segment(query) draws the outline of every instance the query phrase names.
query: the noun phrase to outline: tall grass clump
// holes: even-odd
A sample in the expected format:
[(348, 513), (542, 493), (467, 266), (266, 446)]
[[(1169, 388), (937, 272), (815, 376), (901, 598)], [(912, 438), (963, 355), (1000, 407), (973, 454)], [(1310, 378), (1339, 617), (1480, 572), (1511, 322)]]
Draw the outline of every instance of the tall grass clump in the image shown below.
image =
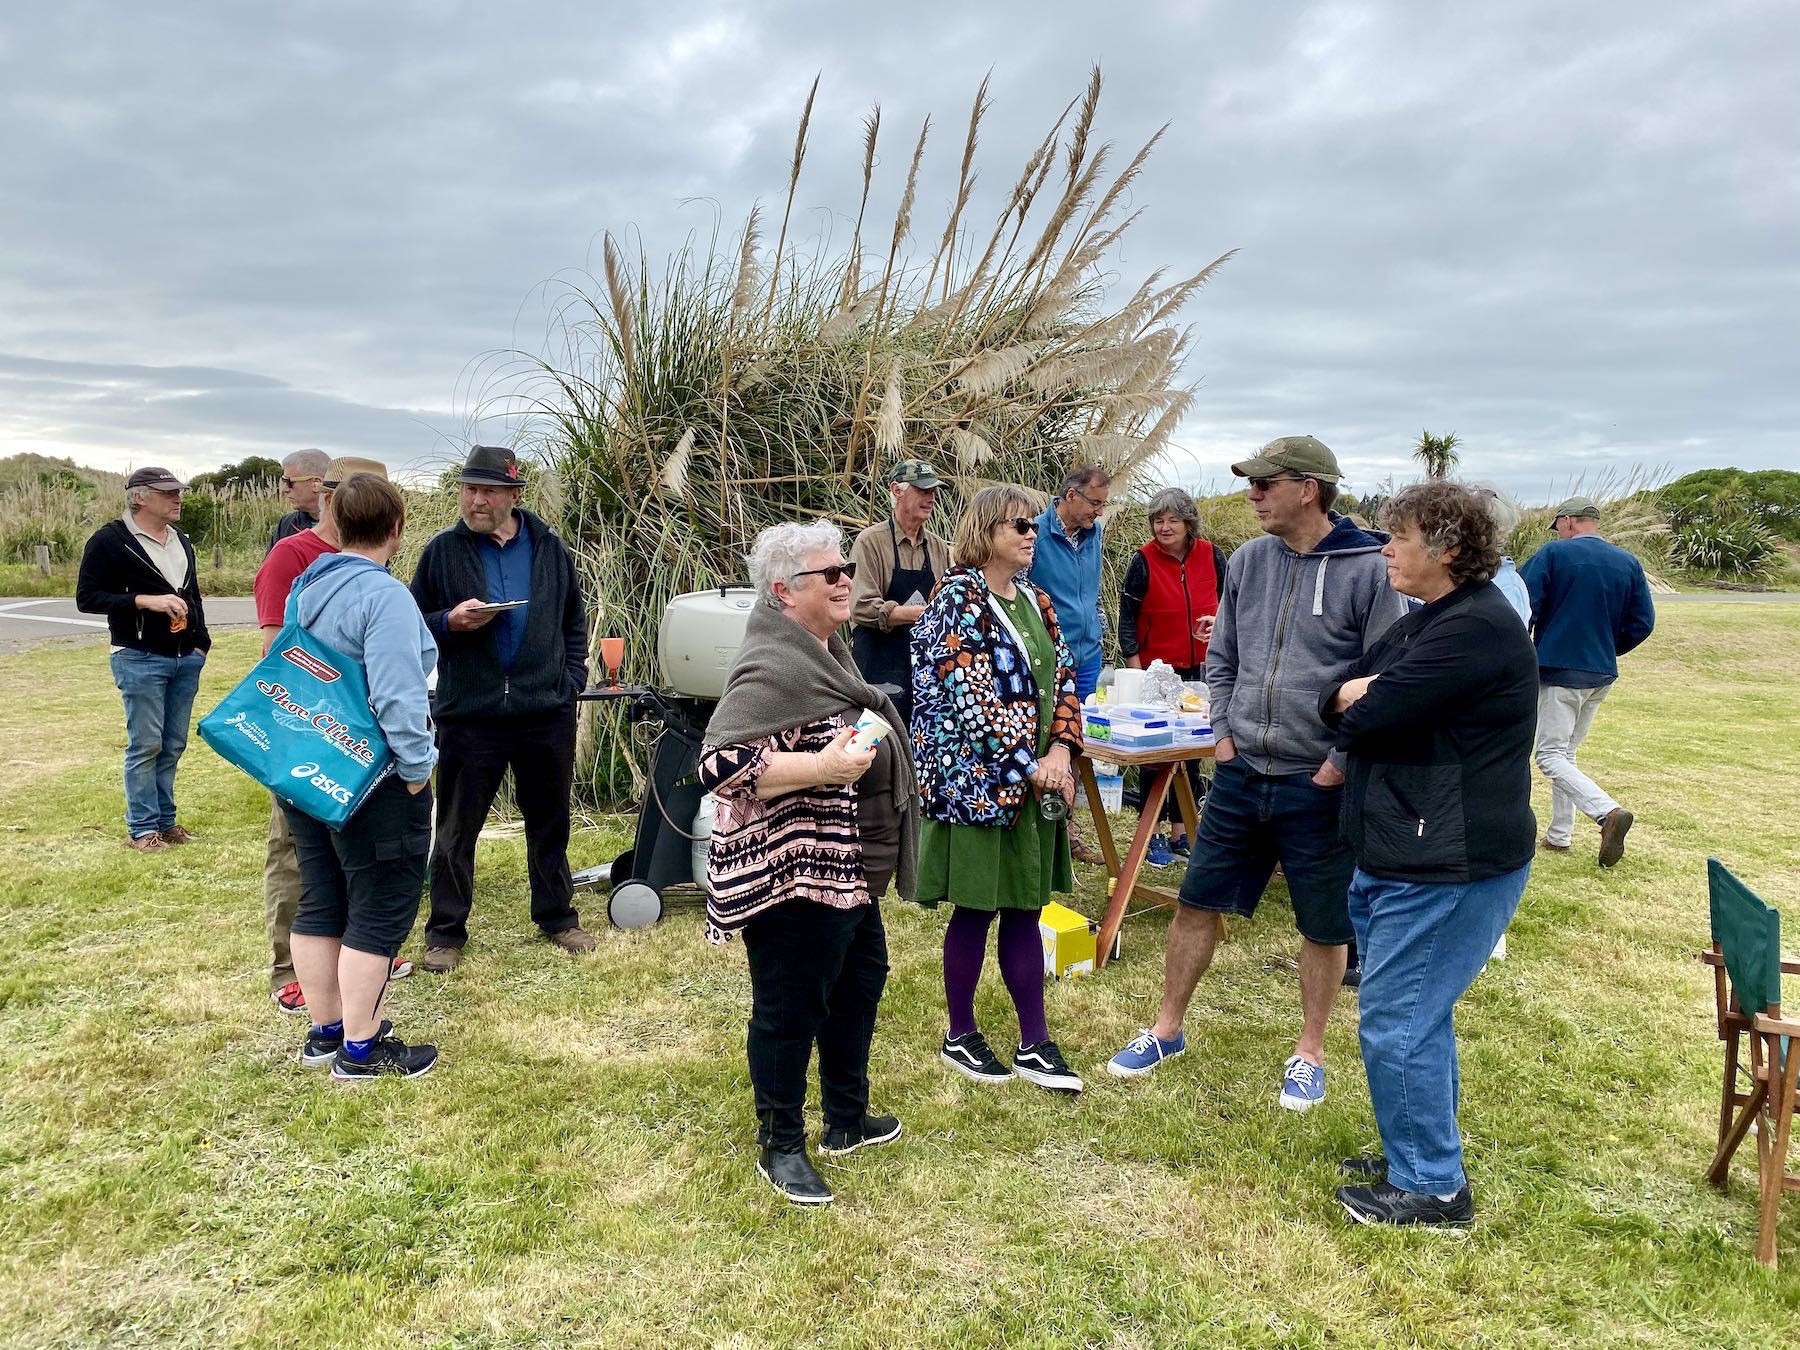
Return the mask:
[[(895, 216), (877, 224), (868, 206), (891, 131), (877, 106), (860, 127), (861, 192), (846, 245), (802, 250), (792, 240), (800, 180), (812, 143), (815, 82), (799, 121), (779, 216), (754, 207), (737, 233), (654, 260), (605, 238), (602, 275), (567, 284), (554, 311), (551, 357), (531, 357), (497, 397), (530, 414), (524, 443), (558, 471), (564, 524), (599, 603), (599, 628), (626, 638), (628, 671), (654, 681), (653, 646), (661, 610), (673, 594), (743, 580), (745, 555), (757, 531), (777, 521), (823, 517), (855, 530), (886, 513), (885, 473), (900, 457), (927, 457), (951, 482), (939, 519), (953, 518), (963, 500), (988, 482), (1013, 481), (1050, 491), (1073, 464), (1101, 463), (1126, 492), (1163, 448), (1195, 393), (1180, 377), (1189, 339), (1177, 316), (1231, 254), (1179, 279), (1154, 271), (1133, 285), (1116, 285), (1116, 248), (1141, 211), (1125, 209), (1161, 129), (1123, 160), (1095, 134), (1102, 82), (1098, 70), (1037, 144), (990, 216), (975, 205), (977, 143), (990, 98), (982, 83), (960, 138), (957, 183), (941, 223), (914, 219), (931, 121), (904, 135)], [(593, 771), (602, 793), (628, 793), (625, 765), (616, 753)]]

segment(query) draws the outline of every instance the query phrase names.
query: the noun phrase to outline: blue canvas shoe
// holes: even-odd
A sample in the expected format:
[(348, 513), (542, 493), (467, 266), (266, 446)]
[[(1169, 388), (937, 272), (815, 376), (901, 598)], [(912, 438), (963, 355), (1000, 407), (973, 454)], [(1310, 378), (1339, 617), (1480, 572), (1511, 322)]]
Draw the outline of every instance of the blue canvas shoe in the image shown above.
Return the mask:
[(1323, 1066), (1313, 1064), (1296, 1054), (1286, 1061), (1279, 1100), (1280, 1107), (1303, 1113), (1324, 1101), (1326, 1093), (1326, 1074)]
[(1162, 1040), (1150, 1029), (1143, 1030), (1107, 1063), (1107, 1071), (1114, 1076), (1129, 1078), (1147, 1075), (1164, 1060), (1182, 1054), (1185, 1049), (1185, 1034), (1180, 1030), (1172, 1040)]

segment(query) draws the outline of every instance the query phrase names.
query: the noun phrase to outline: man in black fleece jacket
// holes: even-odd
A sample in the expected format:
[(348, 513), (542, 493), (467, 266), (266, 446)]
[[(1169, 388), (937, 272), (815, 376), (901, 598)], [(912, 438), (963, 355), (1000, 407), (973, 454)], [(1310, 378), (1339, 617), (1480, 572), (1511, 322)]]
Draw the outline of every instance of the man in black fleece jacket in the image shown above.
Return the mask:
[(77, 577), (76, 602), (82, 612), (106, 614), (111, 641), (111, 668), (124, 703), (128, 735), (124, 769), (125, 810), (129, 845), (139, 852), (158, 852), (194, 837), (175, 820), (174, 779), (188, 739), (192, 706), (209, 645), (192, 544), (176, 526), (186, 485), (166, 469), (146, 467), (134, 471), (127, 480), (127, 508), (122, 517), (101, 527), (87, 540)]
[[(518, 506), (523, 488), (518, 461), (510, 450), (476, 445), (461, 472), (458, 524), (433, 536), (421, 556), (410, 588), (440, 648), (435, 714), (439, 732), (436, 832), (430, 867), (430, 907), (422, 968), (440, 974), (456, 968), (467, 940), (477, 836), (507, 768), (511, 767), (526, 836), (532, 917), (549, 940), (570, 953), (593, 951), (596, 942), (579, 925), (567, 855), (578, 694), (587, 684), (587, 631), (581, 587), (568, 549), (543, 520)], [(484, 606), (523, 601), (504, 611)]]

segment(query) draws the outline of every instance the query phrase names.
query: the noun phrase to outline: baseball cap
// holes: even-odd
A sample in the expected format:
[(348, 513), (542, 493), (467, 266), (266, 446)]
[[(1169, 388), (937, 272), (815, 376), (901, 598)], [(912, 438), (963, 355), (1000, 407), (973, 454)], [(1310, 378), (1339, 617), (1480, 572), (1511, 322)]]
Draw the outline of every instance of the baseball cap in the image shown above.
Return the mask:
[(1563, 517), (1585, 517), (1597, 519), (1600, 517), (1600, 508), (1591, 498), (1579, 495), (1568, 498), (1553, 509), (1552, 520)]
[(889, 476), (890, 484), (905, 485), (925, 490), (934, 490), (945, 485), (928, 462), (917, 459), (908, 459), (900, 462)]
[(334, 459), (329, 465), (323, 477), (322, 486), (327, 489), (336, 489), (347, 477), (357, 473), (368, 473), (387, 481), (389, 475), (383, 463), (367, 458), (347, 456)]
[(1334, 485), (1341, 480), (1341, 470), (1333, 452), (1322, 442), (1310, 435), (1298, 435), (1278, 438), (1269, 442), (1252, 458), (1232, 465), (1233, 475), (1249, 478), (1273, 477), (1284, 474), (1296, 474)]
[(186, 491), (189, 485), (180, 480), (168, 469), (159, 467), (144, 467), (134, 471), (128, 476), (126, 484), (127, 488), (148, 488), (165, 491)]

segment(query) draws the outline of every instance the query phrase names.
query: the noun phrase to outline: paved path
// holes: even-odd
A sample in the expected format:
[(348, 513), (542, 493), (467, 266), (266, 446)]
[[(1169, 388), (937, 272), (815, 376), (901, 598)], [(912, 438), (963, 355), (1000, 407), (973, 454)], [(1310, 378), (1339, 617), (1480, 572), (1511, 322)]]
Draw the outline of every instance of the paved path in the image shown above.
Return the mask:
[[(0, 653), (16, 651), (44, 639), (73, 637), (91, 640), (105, 640), (107, 626), (104, 617), (79, 612), (72, 598), (0, 598)], [(204, 597), (207, 622), (210, 630), (242, 629), (255, 626), (254, 602), (251, 598)]]
[(1654, 595), (1654, 602), (1658, 605), (1669, 602), (1724, 602), (1729, 603), (1800, 602), (1800, 592), (1759, 592), (1707, 591)]

